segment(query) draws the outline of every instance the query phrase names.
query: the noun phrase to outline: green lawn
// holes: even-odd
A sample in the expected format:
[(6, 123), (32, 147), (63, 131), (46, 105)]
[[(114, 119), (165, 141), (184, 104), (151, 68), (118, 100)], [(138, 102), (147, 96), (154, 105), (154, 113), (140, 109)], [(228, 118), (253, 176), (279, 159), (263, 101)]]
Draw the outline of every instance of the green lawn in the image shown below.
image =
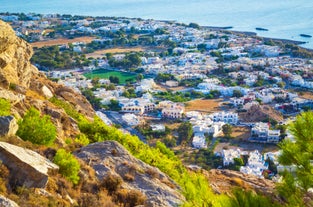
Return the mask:
[(95, 70), (91, 72), (87, 73), (84, 74), (85, 77), (91, 79), (96, 77), (100, 78), (104, 78), (108, 79), (111, 76), (115, 76), (119, 78), (120, 82), (120, 84), (125, 84), (126, 80), (131, 79), (132, 81), (136, 80), (136, 74), (135, 74), (124, 72), (110, 70), (100, 69), (99, 70)]

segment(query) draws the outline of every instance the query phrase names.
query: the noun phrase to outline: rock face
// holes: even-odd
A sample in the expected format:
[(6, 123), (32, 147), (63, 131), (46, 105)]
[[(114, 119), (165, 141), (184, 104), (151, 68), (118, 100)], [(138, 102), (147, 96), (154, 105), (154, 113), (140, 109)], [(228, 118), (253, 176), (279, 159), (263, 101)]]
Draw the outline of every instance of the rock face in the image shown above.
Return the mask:
[(19, 118), (23, 116), (30, 107), (34, 107), (43, 114), (47, 114), (52, 116), (51, 118), (57, 127), (59, 143), (63, 143), (63, 138), (73, 138), (80, 133), (75, 120), (74, 120), (62, 109), (49, 102), (49, 99), (54, 96), (75, 106), (75, 109), (86, 116), (90, 120), (92, 120), (95, 114), (92, 107), (85, 97), (69, 88), (51, 81), (34, 66), (29, 61), (33, 53), (31, 45), (16, 36), (10, 25), (0, 20), (0, 97), (9, 100), (11, 104), (11, 111), (14, 116)]
[(15, 135), (18, 129), (18, 126), (16, 121), (14, 117), (12, 116), (0, 116), (0, 136), (8, 136)]
[(0, 196), (0, 206), (3, 207), (18, 207), (20, 206), (13, 201), (1, 195)]
[(241, 113), (240, 115), (240, 119), (245, 122), (257, 122), (261, 121), (268, 120), (268, 118), (278, 121), (282, 121), (283, 120), (283, 116), (278, 112), (269, 106), (265, 105), (254, 105), (246, 112)]
[(229, 170), (219, 170), (213, 169), (208, 172), (207, 176), (211, 185), (213, 190), (217, 193), (230, 193), (233, 188), (235, 187), (239, 187), (248, 190), (253, 190), (260, 193), (267, 195), (271, 195), (275, 194), (273, 192), (275, 188), (275, 184), (273, 181), (256, 177), (256, 176), (251, 175), (247, 175), (240, 172)]
[(132, 190), (133, 189), (140, 190), (147, 198), (147, 202), (145, 206), (160, 206), (164, 207), (173, 206), (178, 206), (184, 201), (184, 197), (179, 192), (179, 188), (168, 176), (161, 172), (156, 168), (150, 166), (130, 155), (129, 152), (118, 143), (114, 141), (105, 141), (107, 142), (95, 143), (87, 146), (75, 153), (75, 156), (82, 160), (94, 169), (99, 180), (110, 174), (119, 176), (125, 181), (122, 185), (123, 188)]
[(31, 46), (20, 38), (16, 37), (15, 33), (9, 24), (0, 21), (0, 83), (3, 87), (7, 87), (11, 84), (17, 84), (23, 86), (28, 87), (31, 79), (33, 75), (38, 73), (38, 71), (29, 61), (33, 53)]
[(59, 167), (37, 153), (33, 151), (13, 145), (4, 142), (0, 142), (0, 159), (5, 166), (10, 170), (10, 182), (27, 187), (43, 188), (46, 186), (48, 179), (48, 173), (50, 173), (58, 171)]

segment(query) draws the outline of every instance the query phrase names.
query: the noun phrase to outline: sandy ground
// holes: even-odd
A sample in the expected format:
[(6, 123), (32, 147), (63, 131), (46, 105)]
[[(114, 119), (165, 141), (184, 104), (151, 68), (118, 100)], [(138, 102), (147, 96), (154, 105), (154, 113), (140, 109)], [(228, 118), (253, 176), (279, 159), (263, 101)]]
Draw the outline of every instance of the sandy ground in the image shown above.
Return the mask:
[(249, 138), (250, 136), (250, 128), (248, 127), (233, 127), (233, 131), (231, 135), (233, 137), (236, 139), (245, 140)]
[(309, 99), (313, 99), (313, 93), (311, 92), (303, 92), (303, 95), (298, 94), (300, 95), (298, 96), (304, 98)]
[(186, 112), (191, 111), (209, 112), (214, 112), (219, 111), (220, 105), (222, 103), (223, 99), (212, 99), (208, 100), (196, 99), (198, 100), (194, 100), (187, 102), (186, 101), (186, 106), (185, 108)]
[(89, 43), (96, 38), (92, 37), (86, 36), (84, 37), (80, 37), (72, 39), (68, 39), (62, 38), (39, 42), (31, 43), (32, 46), (35, 47), (39, 48), (47, 46), (59, 45), (71, 43), (78, 42), (82, 42)]
[(99, 58), (103, 57), (106, 53), (121, 53), (134, 52), (138, 52), (145, 51), (145, 48), (139, 47), (132, 47), (130, 48), (112, 48), (108, 49), (98, 50), (92, 53), (86, 54), (87, 59), (88, 58), (91, 57), (95, 58)]

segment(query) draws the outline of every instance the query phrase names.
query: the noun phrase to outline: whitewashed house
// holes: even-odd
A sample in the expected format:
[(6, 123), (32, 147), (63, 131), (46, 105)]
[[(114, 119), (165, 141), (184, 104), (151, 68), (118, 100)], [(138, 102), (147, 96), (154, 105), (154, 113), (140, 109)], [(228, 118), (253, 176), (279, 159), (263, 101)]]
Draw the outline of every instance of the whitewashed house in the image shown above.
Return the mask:
[(195, 148), (199, 149), (206, 148), (207, 146), (205, 138), (204, 133), (194, 133), (193, 139), (192, 142), (192, 146)]

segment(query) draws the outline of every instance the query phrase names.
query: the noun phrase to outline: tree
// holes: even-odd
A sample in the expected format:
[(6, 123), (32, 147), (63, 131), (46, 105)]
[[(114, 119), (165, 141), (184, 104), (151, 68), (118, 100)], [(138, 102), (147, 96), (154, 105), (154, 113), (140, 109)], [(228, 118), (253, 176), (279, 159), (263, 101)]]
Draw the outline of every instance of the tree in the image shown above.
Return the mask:
[(119, 81), (120, 83), (119, 77), (115, 76), (110, 76), (109, 78), (110, 82), (114, 83), (119, 84)]
[(260, 195), (259, 195), (254, 192), (250, 191), (246, 191), (242, 189), (238, 188), (235, 188), (232, 193), (233, 193), (233, 195), (230, 199), (230, 204), (229, 204), (226, 206), (233, 207), (249, 207), (253, 206), (264, 207), (277, 207), (282, 206), (276, 202), (273, 202), (270, 198)]
[(140, 66), (142, 61), (141, 62), (141, 57), (136, 53), (129, 53), (131, 54), (127, 54), (125, 58), (126, 59), (130, 62), (130, 67), (136, 67)]
[(119, 103), (117, 100), (111, 99), (110, 102), (110, 104), (108, 105), (110, 109), (110, 110), (117, 111), (121, 110), (121, 106), (120, 108)]
[(179, 143), (186, 142), (187, 144), (190, 140), (192, 136), (193, 132), (192, 126), (190, 122), (184, 122), (179, 126), (178, 131), (178, 133)]
[(237, 97), (238, 98), (243, 96), (242, 92), (239, 90), (234, 90), (233, 93), (233, 97)]
[(17, 132), (17, 135), (21, 137), (23, 140), (27, 140), (35, 144), (46, 145), (51, 145), (54, 141), (56, 137), (57, 133), (56, 128), (50, 119), (50, 116), (47, 115), (41, 116), (39, 111), (32, 107), (27, 112), (23, 118), (23, 119), (18, 121), (19, 128)]
[(138, 82), (140, 81), (145, 77), (141, 74), (138, 74), (136, 78)]
[(78, 161), (72, 154), (67, 152), (63, 149), (59, 149), (56, 154), (53, 161), (54, 161), (55, 165), (56, 163), (59, 167), (59, 172), (74, 184), (78, 184), (80, 178), (78, 175), (80, 169), (80, 165)]
[(283, 88), (285, 87), (286, 83), (282, 81), (277, 83), (278, 87)]
[(199, 29), (200, 29), (200, 26), (196, 23), (190, 23), (188, 26), (192, 28)]
[(224, 134), (225, 137), (231, 137), (232, 129), (233, 128), (232, 125), (228, 124), (226, 124), (222, 126), (222, 130)]
[(0, 116), (6, 116), (10, 115), (11, 105), (9, 101), (5, 99), (1, 98), (0, 99)]
[[(284, 198), (289, 201), (290, 205), (295, 206), (304, 206), (303, 196), (307, 193), (308, 189), (313, 187), (313, 167), (312, 163), (313, 157), (313, 112), (309, 111), (301, 114), (296, 118), (295, 122), (290, 125), (289, 129), (295, 138), (295, 142), (286, 139), (279, 145), (282, 151), (282, 153), (279, 159), (280, 164), (289, 166), (294, 165), (296, 168), (294, 173), (285, 171), (283, 174), (283, 182), (278, 187), (279, 191)], [(306, 204), (312, 205), (313, 203), (312, 201), (308, 203), (306, 200)]]

